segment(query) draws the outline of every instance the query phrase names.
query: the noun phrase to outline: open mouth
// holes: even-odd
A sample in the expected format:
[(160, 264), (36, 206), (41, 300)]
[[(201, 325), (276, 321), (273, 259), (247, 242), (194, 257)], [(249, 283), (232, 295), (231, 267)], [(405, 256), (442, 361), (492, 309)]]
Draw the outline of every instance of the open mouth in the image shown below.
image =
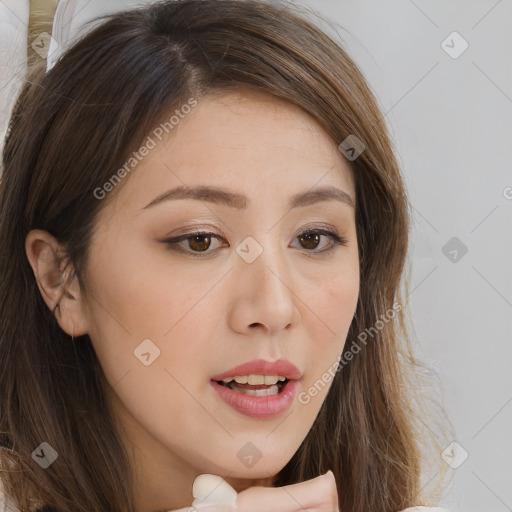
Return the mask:
[[(246, 416), (256, 419), (271, 419), (277, 417), (290, 407), (298, 391), (301, 375), (295, 378), (291, 374), (289, 379), (286, 375), (270, 374), (264, 375), (258, 374), (242, 375), (238, 374), (233, 377), (225, 377), (220, 380), (221, 374), (210, 379), (210, 384), (219, 397), (223, 401), (237, 412)], [(300, 372), (296, 371), (295, 376)]]
[(242, 394), (253, 396), (263, 396), (276, 395), (282, 392), (290, 380), (288, 378), (283, 381), (279, 381), (275, 384), (269, 385), (261, 384), (255, 385), (238, 383), (234, 379), (228, 382), (220, 381), (214, 381), (222, 386)]

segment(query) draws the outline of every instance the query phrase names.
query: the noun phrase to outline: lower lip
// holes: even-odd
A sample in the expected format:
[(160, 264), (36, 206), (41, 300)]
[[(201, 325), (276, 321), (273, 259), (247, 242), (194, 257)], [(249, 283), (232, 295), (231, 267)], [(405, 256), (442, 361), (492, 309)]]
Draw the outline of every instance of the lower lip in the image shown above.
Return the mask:
[(211, 380), (210, 384), (220, 396), (222, 400), (238, 412), (242, 414), (253, 418), (262, 419), (274, 418), (286, 410), (291, 404), (296, 394), (299, 382), (298, 380), (289, 380), (283, 388), (281, 392), (275, 395), (259, 396), (252, 396), (243, 394), (230, 389), (222, 385), (215, 381)]

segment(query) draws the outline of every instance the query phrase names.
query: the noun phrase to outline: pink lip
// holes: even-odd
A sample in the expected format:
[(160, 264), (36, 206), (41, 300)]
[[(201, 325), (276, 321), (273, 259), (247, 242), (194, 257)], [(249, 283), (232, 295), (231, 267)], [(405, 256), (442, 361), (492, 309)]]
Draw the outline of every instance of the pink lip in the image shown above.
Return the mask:
[[(296, 394), (302, 374), (300, 370), (288, 360), (281, 359), (274, 362), (258, 359), (235, 367), (211, 378), (210, 384), (224, 402), (240, 413), (253, 418), (266, 419), (274, 417), (280, 414), (290, 406)], [(288, 379), (281, 391), (278, 395), (256, 396), (246, 395), (230, 389), (216, 382), (228, 377), (247, 374), (270, 375), (280, 375)]]
[(281, 392), (276, 395), (260, 396), (254, 396), (246, 395), (230, 389), (220, 384), (214, 380), (210, 380), (210, 384), (219, 395), (222, 400), (238, 412), (247, 416), (258, 419), (267, 419), (275, 417), (285, 411), (292, 403), (297, 391), (300, 380), (291, 380), (287, 381)]
[(270, 362), (262, 359), (257, 359), (233, 368), (210, 378), (215, 381), (220, 381), (225, 378), (240, 375), (256, 374), (261, 375), (280, 375), (285, 377), (290, 380), (297, 380), (301, 378), (302, 374), (300, 370), (288, 360), (281, 359), (274, 362)]

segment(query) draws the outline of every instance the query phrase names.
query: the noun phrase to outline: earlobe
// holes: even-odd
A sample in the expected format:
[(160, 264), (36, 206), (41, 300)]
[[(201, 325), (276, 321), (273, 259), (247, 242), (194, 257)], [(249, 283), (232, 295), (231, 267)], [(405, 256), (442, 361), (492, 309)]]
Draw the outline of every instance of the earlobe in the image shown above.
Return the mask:
[(50, 233), (42, 230), (32, 230), (26, 235), (25, 246), (26, 254), (33, 271), (40, 292), (46, 304), (53, 313), (61, 328), (69, 335), (76, 337), (87, 333), (87, 325), (78, 280), (75, 275), (69, 283), (72, 270), (71, 265), (65, 266), (64, 249)]

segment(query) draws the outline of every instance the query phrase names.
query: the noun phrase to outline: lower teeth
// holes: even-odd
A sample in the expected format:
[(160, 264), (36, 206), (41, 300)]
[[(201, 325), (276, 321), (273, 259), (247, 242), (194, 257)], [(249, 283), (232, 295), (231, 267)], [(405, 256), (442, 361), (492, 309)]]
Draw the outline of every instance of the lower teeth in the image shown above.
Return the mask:
[(254, 390), (245, 388), (241, 388), (237, 386), (232, 382), (227, 386), (233, 390), (240, 393), (252, 396), (260, 396), (275, 395), (279, 393), (280, 389), (278, 385), (273, 385), (266, 389), (260, 389)]

